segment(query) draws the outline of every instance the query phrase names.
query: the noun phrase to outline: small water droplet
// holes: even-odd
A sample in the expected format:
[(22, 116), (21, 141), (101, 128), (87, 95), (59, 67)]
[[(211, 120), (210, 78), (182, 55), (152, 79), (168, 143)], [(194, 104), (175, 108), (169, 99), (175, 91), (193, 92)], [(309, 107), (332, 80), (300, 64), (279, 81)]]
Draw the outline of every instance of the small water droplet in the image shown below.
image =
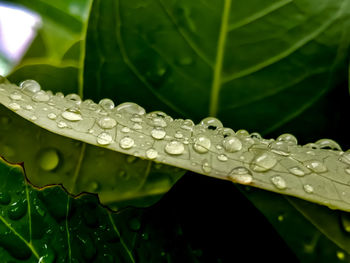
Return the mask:
[(220, 145), (216, 145), (216, 147), (215, 145), (216, 149), (221, 150), (224, 148)]
[(59, 154), (58, 154), (57, 150), (56, 150), (52, 148), (48, 148), (41, 151), (38, 156), (39, 164), (39, 166), (42, 170), (47, 171), (52, 171), (58, 167), (60, 160)]
[(253, 160), (251, 165), (251, 169), (257, 172), (264, 172), (269, 170), (275, 166), (277, 162), (276, 158), (275, 157), (272, 153), (265, 151), (256, 156)]
[(12, 102), (14, 103), (11, 103), (7, 106), (14, 111), (16, 111), (22, 108), (21, 107), (18, 103)]
[(195, 151), (202, 154), (203, 153), (205, 153), (209, 151), (211, 144), (211, 143), (210, 139), (205, 136), (202, 136), (202, 135), (195, 138), (194, 141), (193, 147)]
[(151, 136), (155, 139), (159, 139), (157, 140), (163, 139), (166, 135), (166, 133), (164, 129), (159, 127), (152, 129), (151, 134)]
[(346, 167), (345, 170), (346, 173), (350, 175), (350, 167)]
[(271, 151), (277, 154), (284, 156), (288, 156), (289, 154), (289, 143), (288, 143), (284, 141), (274, 141), (269, 144), (269, 149), (270, 147)]
[(289, 169), (289, 173), (290, 172), (295, 175), (300, 176), (304, 176), (305, 174), (305, 172), (300, 168), (296, 166), (297, 167), (292, 167)]
[(111, 99), (105, 98), (101, 100), (100, 99), (99, 104), (103, 109), (107, 111), (112, 110), (115, 106), (114, 102)]
[(347, 164), (350, 164), (350, 149), (348, 150), (341, 154), (341, 155), (339, 159), (341, 161)]
[(37, 120), (37, 117), (34, 115), (30, 117), (30, 120), (34, 121)]
[(204, 161), (202, 165), (202, 168), (205, 173), (210, 173), (212, 169), (211, 168), (210, 163), (209, 165), (208, 161)]
[(105, 132), (103, 132), (99, 134), (96, 139), (98, 144), (103, 145), (109, 145), (112, 141), (112, 136), (109, 134)]
[(252, 174), (251, 173), (247, 168), (243, 167), (236, 167), (229, 173), (228, 177), (231, 181), (236, 182), (242, 184), (250, 184), (253, 180)]
[(7, 192), (0, 192), (0, 204), (4, 205), (8, 205), (11, 201), (11, 197), (9, 193)]
[(175, 131), (177, 132), (174, 134), (174, 137), (179, 139), (183, 138), (183, 134), (179, 131)]
[(132, 138), (125, 136), (127, 137), (122, 138), (119, 143), (120, 147), (123, 149), (129, 149), (133, 147), (134, 145), (134, 140)]
[(208, 117), (204, 119), (200, 122), (200, 126), (201, 125), (207, 128), (212, 129), (214, 130), (218, 128), (222, 128), (223, 126), (223, 125), (220, 120), (216, 119), (218, 118), (210, 117)]
[(99, 119), (98, 124), (101, 128), (106, 129), (111, 129), (115, 127), (117, 123), (115, 119), (108, 117), (103, 117)]
[(8, 217), (13, 220), (18, 220), (24, 216), (26, 214), (27, 210), (27, 202), (26, 200), (22, 200), (13, 203), (9, 206), (8, 213)]
[(340, 151), (342, 150), (339, 144), (333, 140), (329, 139), (321, 139), (319, 140), (314, 143), (318, 145), (320, 149), (328, 149)]
[(305, 184), (303, 187), (303, 188), (305, 192), (310, 194), (313, 193), (314, 190), (312, 186), (308, 184)]
[(305, 161), (304, 164), (305, 166), (314, 172), (318, 173), (322, 173), (327, 171), (327, 167), (321, 162), (317, 160), (307, 160), (309, 161)]
[(26, 105), (25, 108), (27, 110), (33, 110), (33, 107), (30, 105)]
[(261, 140), (262, 138), (262, 137), (259, 133), (255, 132), (251, 133), (250, 136), (249, 134), (250, 138)]
[(83, 119), (81, 115), (80, 110), (74, 107), (66, 110), (61, 114), (63, 118), (69, 121), (73, 121), (72, 122), (83, 120)]
[(45, 91), (39, 90), (41, 91), (36, 92), (32, 97), (32, 100), (35, 102), (45, 102), (49, 101), (50, 97)]
[(233, 136), (229, 136), (225, 138), (224, 138), (222, 143), (223, 145), (223, 146), (227, 152), (233, 152), (240, 151), (242, 148), (242, 144), (240, 140), (237, 137)]
[(167, 125), (167, 124), (163, 117), (154, 117), (153, 116), (152, 121), (153, 126), (158, 127), (166, 127)]
[(82, 101), (79, 95), (74, 93), (72, 93), (65, 96), (65, 98), (66, 100), (71, 101), (77, 104), (77, 105), (81, 104), (81, 100)]
[(140, 119), (140, 117), (138, 114), (134, 114), (130, 120), (133, 122), (140, 123), (144, 122), (143, 121), (141, 117)]
[(297, 145), (297, 140), (295, 136), (291, 134), (285, 133), (287, 134), (283, 134), (279, 136), (276, 140), (278, 141), (282, 141), (286, 142), (291, 145)]
[(116, 112), (119, 113), (125, 112), (130, 114), (134, 114), (143, 115), (145, 114), (145, 109), (140, 106), (137, 104), (129, 102), (124, 102), (126, 103), (119, 104), (115, 109)]
[(135, 123), (132, 128), (135, 130), (141, 130), (143, 128), (140, 124), (136, 123)]
[(239, 136), (244, 137), (249, 136), (249, 132), (243, 129), (238, 130), (236, 131), (236, 135)]
[(223, 162), (227, 161), (228, 159), (228, 157), (224, 154), (220, 154), (219, 156), (218, 154), (218, 158), (217, 156), (218, 160), (219, 160)]
[(57, 115), (53, 113), (49, 113), (47, 116), (49, 119), (54, 120), (57, 118)]
[(31, 96), (35, 93), (36, 93), (41, 90), (40, 84), (34, 80), (25, 80), (20, 83), (19, 86), (22, 92), (30, 96)]
[(224, 137), (225, 138), (229, 136), (234, 136), (235, 134), (235, 132), (230, 128), (219, 128), (220, 132)]
[(280, 176), (275, 176), (271, 178), (271, 182), (273, 183), (275, 187), (281, 190), (286, 189), (287, 187), (285, 180)]
[(129, 133), (130, 132), (130, 128), (125, 126), (126, 127), (124, 127), (120, 130), (124, 133)]
[(9, 97), (13, 100), (22, 100), (22, 96), (19, 92), (15, 91), (11, 93)]
[(179, 155), (183, 153), (185, 149), (183, 143), (174, 140), (166, 144), (165, 148), (165, 152), (171, 155)]
[(96, 192), (99, 188), (99, 183), (97, 181), (94, 181), (90, 182), (88, 187), (89, 189), (89, 191), (94, 192)]
[(66, 122), (61, 121), (60, 120), (57, 124), (58, 127), (61, 128), (65, 128), (69, 126), (65, 123)]
[(336, 255), (338, 259), (342, 261), (345, 260), (345, 253), (341, 251), (337, 251)]
[(184, 120), (184, 121), (181, 127), (181, 128), (185, 130), (192, 131), (194, 126), (195, 126), (195, 125), (192, 120), (188, 119)]
[(158, 153), (155, 149), (151, 148), (146, 151), (146, 156), (147, 158), (152, 160), (157, 158), (158, 157)]

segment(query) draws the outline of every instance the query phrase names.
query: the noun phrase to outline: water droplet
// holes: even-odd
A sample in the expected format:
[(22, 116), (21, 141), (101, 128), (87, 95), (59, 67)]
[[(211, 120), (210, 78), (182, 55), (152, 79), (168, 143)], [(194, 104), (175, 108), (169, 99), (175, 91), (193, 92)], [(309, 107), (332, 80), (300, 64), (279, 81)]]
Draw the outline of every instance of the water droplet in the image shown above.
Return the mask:
[(116, 112), (121, 113), (125, 112), (130, 114), (134, 114), (143, 115), (145, 114), (145, 109), (138, 105), (134, 103), (128, 102), (124, 102), (126, 103), (119, 104), (115, 109)]
[(88, 187), (91, 192), (96, 192), (99, 188), (99, 183), (97, 181), (94, 181), (90, 182)]
[(39, 153), (38, 157), (39, 163), (40, 168), (45, 171), (52, 171), (58, 167), (60, 160), (59, 154), (58, 154), (57, 150), (56, 150), (52, 148), (47, 148), (49, 149), (45, 149)]
[(49, 119), (54, 120), (57, 118), (57, 115), (53, 113), (49, 113), (47, 116)]
[(142, 118), (140, 118), (140, 116), (138, 114), (134, 114), (130, 120), (133, 122), (139, 123), (143, 122)]
[(11, 197), (9, 193), (7, 192), (0, 192), (0, 204), (4, 205), (8, 205), (11, 201)]
[(345, 258), (345, 253), (341, 251), (337, 251), (336, 255), (339, 260), (343, 261)]
[(233, 136), (229, 136), (225, 138), (224, 137), (223, 143), (222, 141), (223, 146), (227, 152), (233, 152), (240, 151), (242, 148), (242, 144), (240, 140), (237, 137)]
[(132, 128), (135, 130), (141, 130), (142, 128), (142, 126), (140, 124), (136, 123), (135, 123)]
[(16, 111), (22, 108), (21, 107), (19, 104), (15, 103), (11, 103), (7, 106), (14, 111)]
[(350, 164), (350, 149), (348, 150), (341, 154), (341, 155), (339, 159), (341, 161), (347, 164)]
[(219, 128), (220, 130), (220, 132), (224, 137), (225, 138), (229, 136), (234, 136), (235, 134), (235, 132), (230, 128)]
[(35, 102), (45, 102), (49, 101), (50, 97), (45, 91), (39, 90), (41, 91), (36, 92), (32, 97), (32, 100)]
[(103, 109), (107, 111), (112, 110), (115, 106), (114, 102), (111, 99), (105, 98), (101, 100), (100, 99), (99, 104)]
[(339, 144), (333, 140), (329, 139), (321, 139), (319, 140), (314, 143), (318, 145), (320, 149), (328, 149), (340, 151), (342, 150)]
[[(152, 117), (152, 125), (156, 127), (165, 127), (167, 126), (167, 122), (165, 121), (164, 117)], [(150, 113), (150, 115), (154, 115), (156, 113)]]
[(61, 121), (60, 120), (57, 124), (58, 127), (61, 128), (65, 128), (69, 126), (65, 123), (66, 122)]
[(253, 178), (251, 173), (247, 168), (243, 167), (236, 167), (229, 173), (228, 177), (231, 181), (236, 182), (242, 184), (250, 184), (253, 180)]
[(244, 137), (249, 136), (249, 132), (243, 129), (238, 130), (236, 131), (236, 135), (239, 136)]
[(223, 125), (220, 120), (216, 119), (218, 118), (210, 117), (208, 117), (204, 119), (200, 122), (200, 126), (201, 125), (207, 128), (212, 129), (214, 130), (218, 128), (222, 128), (223, 126)]
[(308, 184), (305, 184), (303, 187), (303, 188), (305, 192), (310, 194), (313, 193), (314, 190), (312, 186)]
[(179, 139), (183, 138), (183, 134), (179, 131), (175, 131), (177, 132), (174, 134), (174, 137)]
[(158, 157), (158, 153), (155, 149), (151, 148), (146, 151), (146, 156), (147, 158), (152, 160), (157, 158)]
[(69, 121), (73, 121), (72, 122), (83, 120), (82, 116), (81, 115), (80, 110), (74, 107), (75, 108), (70, 108), (66, 110), (61, 114), (63, 118)]
[(207, 162), (209, 161), (204, 161), (202, 165), (202, 168), (205, 173), (210, 173), (211, 171), (211, 167), (209, 163)]
[(9, 97), (13, 100), (22, 100), (22, 96), (19, 92), (15, 91), (16, 92), (12, 92)]
[(124, 127), (120, 130), (124, 133), (129, 133), (130, 132), (130, 128), (128, 127)]
[(205, 153), (209, 151), (211, 144), (211, 143), (210, 139), (202, 135), (195, 138), (194, 141), (193, 147), (196, 152), (201, 153)]
[(273, 183), (275, 187), (281, 190), (286, 189), (287, 187), (285, 180), (280, 176), (275, 176), (271, 178), (271, 182)]
[(163, 139), (166, 135), (166, 133), (164, 129), (159, 127), (152, 129), (151, 134), (151, 136), (155, 139), (159, 139), (157, 140)]
[(26, 214), (27, 210), (27, 202), (26, 200), (22, 200), (13, 203), (9, 206), (8, 213), (8, 217), (13, 220), (18, 220), (24, 216)]
[(105, 132), (103, 132), (99, 134), (96, 139), (98, 144), (103, 145), (109, 145), (112, 141), (112, 136), (109, 134)]
[(19, 86), (23, 93), (27, 94), (27, 95), (31, 96), (35, 93), (36, 93), (41, 90), (40, 84), (34, 80), (25, 80), (20, 83)]
[(34, 121), (37, 120), (37, 117), (34, 115), (30, 117), (30, 120)]
[(192, 131), (194, 126), (195, 126), (195, 125), (192, 120), (188, 119), (184, 120), (184, 121), (181, 127), (181, 128), (185, 130)]
[(295, 175), (300, 176), (304, 176), (305, 174), (305, 173), (301, 168), (297, 167), (293, 167), (289, 169), (289, 173), (290, 172)]
[(269, 144), (269, 148), (271, 148), (271, 151), (277, 154), (284, 156), (288, 156), (289, 154), (289, 143), (288, 143), (284, 141), (274, 141)]
[(81, 101), (82, 101), (79, 95), (74, 93), (72, 93), (65, 96), (65, 98), (66, 100), (71, 101), (79, 105), (80, 103), (81, 105)]
[(305, 161), (304, 164), (305, 166), (314, 172), (319, 173), (325, 172), (327, 171), (327, 167), (321, 162), (317, 160), (307, 160), (309, 161)]
[(350, 167), (346, 167), (348, 168), (345, 168), (345, 172), (350, 175)]
[(285, 133), (287, 134), (283, 134), (279, 136), (276, 140), (278, 141), (282, 141), (286, 142), (291, 145), (297, 145), (297, 140), (295, 136), (291, 134)]
[(167, 143), (165, 147), (165, 152), (171, 155), (179, 155), (183, 153), (185, 149), (183, 143), (182, 143), (178, 141), (172, 141), (168, 143)]
[(218, 158), (217, 156), (218, 160), (219, 160), (223, 162), (227, 161), (228, 159), (228, 157), (224, 154), (220, 154), (219, 156), (218, 154)]
[(264, 172), (269, 170), (275, 166), (277, 162), (276, 158), (275, 157), (272, 153), (265, 151), (260, 154), (257, 155), (253, 160), (251, 165), (251, 169), (257, 172)]
[(259, 133), (255, 132), (251, 133), (250, 136), (249, 134), (250, 138), (261, 140), (262, 138), (262, 137)]
[(115, 119), (108, 117), (103, 117), (99, 119), (98, 124), (101, 128), (106, 129), (111, 129), (115, 127), (117, 123)]
[(129, 137), (125, 137), (121, 139), (119, 143), (120, 147), (123, 149), (129, 149), (133, 147), (134, 145), (134, 140), (131, 138)]
[(26, 104), (25, 109), (29, 110), (33, 110), (33, 107), (31, 105), (27, 105)]

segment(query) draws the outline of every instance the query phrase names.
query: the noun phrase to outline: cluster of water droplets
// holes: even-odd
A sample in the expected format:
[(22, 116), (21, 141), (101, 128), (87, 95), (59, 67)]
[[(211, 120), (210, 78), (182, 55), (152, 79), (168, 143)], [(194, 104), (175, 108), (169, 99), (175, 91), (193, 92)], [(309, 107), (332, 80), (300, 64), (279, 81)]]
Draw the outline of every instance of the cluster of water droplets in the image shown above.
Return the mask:
[[(229, 180), (242, 184), (247, 184), (275, 191), (284, 191), (288, 194), (300, 196), (314, 194), (320, 197), (325, 193), (324, 203), (329, 196), (350, 203), (350, 197), (344, 193), (342, 185), (347, 185), (350, 180), (345, 181), (343, 174), (350, 175), (350, 151), (343, 152), (337, 143), (329, 139), (323, 139), (316, 142), (302, 146), (297, 144), (297, 140), (292, 134), (284, 134), (275, 139), (263, 139), (259, 133), (249, 133), (244, 130), (235, 131), (225, 127), (218, 119), (211, 117), (206, 118), (196, 125), (192, 120), (174, 119), (163, 112), (157, 111), (146, 113), (145, 109), (135, 103), (127, 102), (115, 106), (114, 102), (109, 99), (103, 99), (97, 104), (90, 99), (82, 101), (78, 94), (69, 94), (65, 96), (61, 93), (54, 94), (49, 91), (43, 91), (38, 83), (33, 80), (25, 80), (18, 86), (10, 84), (0, 84), (0, 96), (4, 105), (26, 118), (51, 131), (93, 144), (99, 145), (131, 155), (196, 171), (212, 176)], [(334, 178), (328, 178), (335, 174)]]

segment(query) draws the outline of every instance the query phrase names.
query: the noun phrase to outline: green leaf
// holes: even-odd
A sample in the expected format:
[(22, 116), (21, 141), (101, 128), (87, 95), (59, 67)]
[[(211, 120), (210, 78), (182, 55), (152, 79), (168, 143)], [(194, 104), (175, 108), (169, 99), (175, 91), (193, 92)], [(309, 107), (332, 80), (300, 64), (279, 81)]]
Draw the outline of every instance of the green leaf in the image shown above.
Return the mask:
[[(152, 218), (143, 210), (137, 209), (126, 209), (119, 213), (112, 213), (100, 205), (96, 196), (89, 194), (83, 194), (76, 198), (71, 197), (61, 186), (51, 186), (39, 189), (28, 184), (21, 165), (9, 164), (0, 157), (0, 257), (3, 262), (41, 262), (45, 263), (54, 262), (135, 262), (161, 262), (164, 255), (175, 260), (179, 258), (174, 247), (168, 247), (164, 239), (170, 237), (174, 239), (168, 231), (161, 234), (154, 230), (158, 227), (148, 221)], [(182, 251), (181, 255), (193, 260), (188, 262), (197, 262), (190, 248)], [(176, 246), (186, 247), (186, 240), (182, 237), (177, 237)]]

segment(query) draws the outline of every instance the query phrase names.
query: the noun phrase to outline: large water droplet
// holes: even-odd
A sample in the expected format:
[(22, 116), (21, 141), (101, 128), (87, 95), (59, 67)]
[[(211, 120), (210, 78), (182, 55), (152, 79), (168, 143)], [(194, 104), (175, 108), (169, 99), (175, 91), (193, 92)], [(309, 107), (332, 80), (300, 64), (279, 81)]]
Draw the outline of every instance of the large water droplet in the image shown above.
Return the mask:
[(23, 93), (27, 94), (27, 95), (31, 96), (35, 93), (41, 90), (40, 84), (34, 80), (25, 80), (20, 83), (19, 86)]
[(271, 182), (273, 183), (275, 187), (281, 190), (286, 189), (287, 187), (287, 185), (284, 179), (280, 176), (275, 176), (271, 178)]
[(242, 148), (242, 144), (240, 140), (237, 137), (233, 136), (229, 136), (225, 138), (224, 137), (223, 143), (222, 141), (223, 146), (227, 152), (233, 152), (240, 151)]
[(279, 136), (276, 140), (278, 141), (282, 141), (286, 142), (291, 145), (297, 145), (297, 140), (295, 136), (291, 134), (285, 133), (287, 134), (283, 134)]
[(321, 162), (317, 160), (307, 160), (309, 161), (305, 161), (304, 164), (305, 166), (314, 172), (318, 173), (322, 173), (327, 171), (327, 167)]
[(304, 176), (305, 174), (305, 172), (300, 168), (296, 166), (297, 167), (292, 167), (289, 169), (289, 173), (290, 172), (295, 175), (300, 176)]
[(251, 173), (247, 168), (243, 167), (236, 167), (229, 173), (228, 177), (231, 181), (236, 182), (242, 184), (250, 184), (253, 180), (252, 174)]
[(46, 102), (50, 100), (50, 95), (48, 94), (44, 91), (41, 90), (37, 92), (32, 96), (32, 100), (35, 102)]
[(23, 200), (15, 202), (9, 206), (8, 213), (8, 217), (13, 220), (17, 220), (21, 218), (26, 214), (27, 210), (27, 202), (26, 200)]
[(151, 134), (151, 136), (155, 139), (159, 139), (157, 140), (163, 139), (166, 135), (166, 133), (164, 129), (159, 127), (152, 129)]
[(112, 141), (112, 136), (109, 134), (105, 132), (103, 132), (99, 134), (96, 139), (98, 144), (103, 145), (107, 145), (111, 143)]
[(271, 151), (277, 154), (284, 156), (288, 156), (289, 154), (289, 143), (284, 141), (274, 141), (270, 143), (269, 146), (271, 149)]
[(72, 122), (83, 120), (82, 116), (81, 115), (80, 110), (74, 107), (75, 108), (70, 108), (66, 110), (61, 114), (63, 118), (69, 121), (73, 121)]
[(204, 119), (200, 122), (200, 126), (201, 125), (207, 128), (212, 129), (214, 130), (218, 128), (222, 128), (223, 126), (223, 125), (220, 120), (216, 119), (218, 118), (210, 117), (208, 117)]
[(103, 117), (99, 119), (98, 124), (101, 128), (106, 129), (111, 129), (115, 127), (117, 123), (115, 119), (108, 117)]
[(103, 109), (107, 111), (112, 110), (115, 106), (114, 102), (111, 99), (105, 98), (101, 100), (100, 99), (99, 104)]
[(22, 96), (19, 92), (15, 91), (11, 93), (9, 97), (13, 100), (22, 100)]
[(342, 150), (339, 144), (333, 140), (329, 139), (321, 139), (314, 143), (318, 145), (320, 149), (328, 149), (340, 151)]
[(211, 143), (210, 139), (205, 136), (202, 135), (195, 138), (194, 141), (193, 147), (196, 152), (201, 153), (205, 153), (209, 151), (211, 144)]
[(310, 194), (314, 192), (314, 190), (312, 186), (308, 184), (305, 184), (303, 187), (303, 188), (305, 192)]
[(158, 153), (155, 149), (151, 148), (146, 151), (146, 156), (147, 158), (152, 160), (157, 158), (158, 157)]
[(185, 149), (183, 143), (182, 143), (178, 141), (172, 141), (168, 143), (167, 143), (164, 150), (165, 150), (165, 152), (171, 155), (179, 155), (183, 153)]
[(71, 101), (79, 105), (80, 103), (81, 105), (81, 101), (82, 101), (79, 95), (75, 94), (76, 93), (72, 93), (70, 94), (69, 94), (65, 96), (66, 100)]
[(131, 138), (127, 136), (123, 138), (122, 138), (119, 143), (120, 147), (123, 149), (129, 149), (133, 147), (134, 145), (134, 140)]
[(16, 111), (22, 108), (21, 107), (18, 103), (12, 102), (14, 103), (10, 103), (8, 106), (11, 110)]
[(58, 167), (60, 160), (59, 154), (58, 153), (55, 149), (51, 148), (47, 149), (46, 149), (40, 152), (38, 156), (39, 164), (40, 168), (45, 171), (52, 171)]
[(253, 160), (251, 164), (251, 169), (257, 172), (264, 172), (269, 170), (275, 166), (277, 162), (277, 161), (275, 157), (272, 153), (265, 151), (256, 156)]
[(202, 165), (202, 168), (205, 173), (210, 173), (211, 171), (211, 167), (209, 163), (207, 162), (209, 161), (204, 161)]
[(143, 115), (145, 114), (145, 109), (138, 105), (134, 103), (128, 102), (126, 102), (119, 105), (115, 108), (115, 110), (117, 113), (121, 113), (125, 112), (130, 114), (134, 114)]

